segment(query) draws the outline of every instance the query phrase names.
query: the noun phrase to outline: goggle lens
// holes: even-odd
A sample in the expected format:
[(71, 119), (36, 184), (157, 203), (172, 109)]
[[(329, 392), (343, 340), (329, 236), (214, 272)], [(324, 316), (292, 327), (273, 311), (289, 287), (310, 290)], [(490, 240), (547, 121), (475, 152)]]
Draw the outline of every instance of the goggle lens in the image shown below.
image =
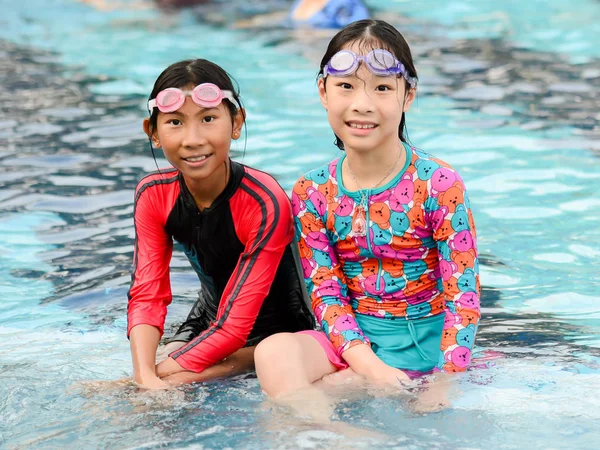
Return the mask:
[(192, 100), (199, 106), (207, 108), (218, 106), (225, 97), (233, 102), (234, 98), (232, 92), (227, 90), (222, 90), (217, 86), (211, 83), (204, 83), (197, 86), (191, 91), (183, 91), (177, 88), (168, 88), (160, 92), (155, 99), (150, 100), (147, 107), (151, 110), (156, 106), (162, 113), (167, 113), (175, 111), (184, 104), (186, 96), (191, 96)]
[(372, 68), (383, 71), (389, 70), (396, 67), (396, 60), (394, 56), (390, 53), (386, 51), (382, 50), (375, 50), (370, 53), (367, 61), (371, 66)]
[(182, 100), (183, 96), (181, 91), (173, 88), (169, 88), (162, 91), (158, 94), (156, 99), (159, 109), (166, 110), (170, 110), (175, 106)]
[(356, 60), (355, 56), (351, 53), (347, 51), (340, 51), (333, 56), (330, 61), (330, 66), (337, 71), (345, 71), (350, 69), (354, 65)]

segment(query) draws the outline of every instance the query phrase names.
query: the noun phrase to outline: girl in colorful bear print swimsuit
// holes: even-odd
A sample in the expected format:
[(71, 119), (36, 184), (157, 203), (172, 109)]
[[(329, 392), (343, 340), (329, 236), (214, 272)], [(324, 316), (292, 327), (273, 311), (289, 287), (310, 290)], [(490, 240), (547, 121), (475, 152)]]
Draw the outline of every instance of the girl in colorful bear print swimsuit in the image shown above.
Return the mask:
[(364, 20), (355, 22), (342, 30), (333, 38), (322, 60), (318, 88), (339, 148), (345, 150), (345, 155), (308, 173), (297, 182), (292, 192), (292, 206), (296, 221), (296, 232), (304, 276), (315, 314), (322, 330), (279, 334), (269, 337), (258, 346), (255, 355), (257, 373), (263, 389), (271, 396), (278, 396), (305, 387), (327, 375), (348, 367), (370, 381), (395, 383), (438, 370), (449, 372), (464, 371), (468, 365), (480, 316), (480, 289), (475, 226), (463, 180), (450, 165), (407, 144), (404, 137), (405, 115), (415, 98), (417, 75), (407, 43), (397, 29), (382, 21)]

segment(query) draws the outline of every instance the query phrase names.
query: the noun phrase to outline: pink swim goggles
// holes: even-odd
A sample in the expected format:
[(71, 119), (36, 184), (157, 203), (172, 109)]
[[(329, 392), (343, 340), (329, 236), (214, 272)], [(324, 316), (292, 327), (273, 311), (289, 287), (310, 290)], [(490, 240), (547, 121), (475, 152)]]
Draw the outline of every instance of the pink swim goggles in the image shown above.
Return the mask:
[(382, 49), (375, 49), (364, 56), (358, 55), (349, 50), (342, 50), (333, 55), (327, 64), (323, 67), (323, 78), (329, 75), (337, 77), (345, 77), (351, 75), (358, 69), (360, 62), (363, 62), (372, 73), (378, 76), (393, 76), (402, 75), (412, 88), (416, 88), (417, 80), (409, 75), (404, 65), (395, 58), (393, 54), (386, 50)]
[(148, 100), (148, 108), (151, 112), (156, 106), (162, 113), (170, 113), (176, 111), (184, 104), (186, 96), (190, 96), (196, 105), (201, 107), (208, 108), (216, 107), (221, 103), (223, 99), (229, 99), (233, 104), (234, 100), (232, 92), (228, 90), (222, 90), (214, 84), (210, 83), (202, 83), (190, 91), (183, 91), (177, 88), (168, 88), (160, 91), (155, 99)]

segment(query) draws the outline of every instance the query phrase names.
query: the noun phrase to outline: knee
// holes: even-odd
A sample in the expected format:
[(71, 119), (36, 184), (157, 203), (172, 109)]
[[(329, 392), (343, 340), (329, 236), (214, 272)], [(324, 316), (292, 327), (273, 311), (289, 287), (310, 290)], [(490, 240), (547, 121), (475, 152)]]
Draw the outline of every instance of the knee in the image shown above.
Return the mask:
[(286, 387), (291, 376), (300, 365), (300, 352), (294, 334), (290, 333), (281, 333), (269, 337), (263, 340), (256, 348), (254, 355), (255, 364), (257, 376), (262, 389), (271, 397), (278, 396), (288, 389)]
[(293, 333), (280, 333), (268, 337), (259, 343), (256, 348), (254, 354), (254, 358), (257, 371), (262, 371), (266, 369), (270, 371), (275, 370), (280, 364), (281, 359), (289, 356), (287, 349), (293, 345), (294, 337)]

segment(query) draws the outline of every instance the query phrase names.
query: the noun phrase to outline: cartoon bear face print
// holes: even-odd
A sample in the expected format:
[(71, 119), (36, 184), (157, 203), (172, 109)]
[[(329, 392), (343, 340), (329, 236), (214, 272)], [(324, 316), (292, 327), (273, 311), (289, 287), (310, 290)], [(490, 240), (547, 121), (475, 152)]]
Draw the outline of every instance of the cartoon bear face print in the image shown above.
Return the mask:
[(372, 203), (369, 209), (369, 216), (370, 220), (377, 224), (380, 228), (385, 229), (390, 228), (389, 218), (390, 220), (390, 210), (388, 206), (384, 203)]
[(348, 216), (351, 214), (354, 207), (354, 203), (352, 199), (346, 196), (343, 196), (340, 200), (339, 206), (337, 208), (334, 212), (337, 216)]
[(400, 277), (403, 273), (403, 264), (401, 260), (395, 258), (393, 259), (386, 259), (382, 261), (382, 269), (387, 273), (393, 277)]
[(410, 221), (410, 228), (415, 229), (418, 227), (424, 228), (426, 224), (424, 220), (424, 212), (420, 204), (416, 204), (407, 214)]
[(334, 324), (338, 317), (347, 315), (347, 311), (341, 306), (333, 304), (327, 307), (323, 316), (323, 320), (330, 324)]
[(352, 225), (352, 218), (348, 216), (335, 216), (335, 225), (334, 223), (335, 230), (341, 240), (345, 240), (350, 232)]
[(364, 341), (364, 339), (358, 331), (352, 330), (346, 330), (341, 333), (344, 338), (346, 341), (359, 340)]
[(464, 292), (456, 302), (457, 305), (462, 308), (476, 309), (480, 307), (480, 301), (479, 297), (476, 292)]
[(446, 311), (444, 323), (444, 329), (447, 329), (454, 328), (456, 324), (461, 323), (462, 319), (462, 317), (454, 312), (450, 311)]
[(439, 266), (441, 273), (442, 279), (445, 281), (449, 280), (452, 276), (458, 270), (458, 266), (455, 262), (447, 261), (442, 259), (439, 264)]
[[(405, 287), (404, 293), (407, 298), (410, 297), (416, 297), (416, 295), (422, 291), (424, 287), (424, 283), (422, 279), (418, 278), (420, 279), (415, 280), (411, 283), (408, 283), (406, 289)], [(414, 300), (410, 299), (406, 299), (410, 303)]]
[(464, 328), (458, 331), (456, 337), (458, 345), (466, 347), (470, 349), (473, 345), (475, 336), (476, 329), (474, 325), (471, 324)]
[(342, 287), (339, 280), (329, 279), (324, 281), (320, 284), (315, 286), (318, 291), (320, 296), (334, 296), (338, 297), (341, 295)]
[(451, 259), (451, 253), (452, 251), (449, 246), (446, 242), (439, 242), (438, 245), (438, 251), (440, 255), (442, 258), (447, 260)]
[(415, 303), (422, 303), (427, 302), (433, 298), (437, 293), (435, 290), (425, 289), (427, 290), (422, 291), (419, 293), (414, 297), (415, 301)]
[(376, 261), (372, 260), (367, 260), (362, 263), (362, 276), (366, 278), (377, 273), (378, 271), (378, 264)]
[(299, 232), (298, 231), (297, 235), (299, 238), (297, 242), (298, 242), (299, 251), (302, 258), (311, 258), (312, 256), (312, 249), (306, 244), (306, 240), (302, 236), (301, 237)]
[(370, 276), (366, 278), (361, 283), (363, 290), (367, 293), (373, 295), (379, 295), (384, 292), (385, 284), (384, 279), (376, 274)]
[(344, 315), (337, 318), (334, 325), (334, 330), (333, 330), (335, 334), (339, 334), (341, 332), (346, 330), (357, 329), (358, 325), (356, 321), (352, 316), (348, 315)]
[(415, 187), (411, 179), (404, 179), (394, 188), (393, 193), (399, 200), (405, 204), (408, 204), (413, 199)]
[(451, 249), (461, 252), (467, 251), (473, 247), (473, 239), (471, 234), (469, 230), (464, 230), (459, 232), (458, 232), (450, 242), (449, 245)]
[(441, 167), (436, 169), (433, 173), (431, 177), (431, 181), (432, 189), (437, 193), (443, 192), (448, 190), (452, 186), (456, 180), (455, 172), (447, 168)]
[(404, 273), (408, 280), (414, 281), (420, 278), (424, 274), (427, 269), (427, 265), (424, 261), (419, 259), (414, 261), (404, 261)]
[(291, 203), (294, 216), (295, 215), (296, 215), (301, 211), (305, 209), (305, 205), (304, 201), (302, 201), (298, 195), (294, 190), (291, 195)]
[(414, 180), (414, 191), (413, 200), (417, 202), (424, 202), (427, 195), (427, 181), (419, 179)]
[(376, 245), (373, 249), (373, 253), (376, 257), (381, 258), (396, 258), (397, 254), (396, 251), (391, 248), (390, 245)]
[(452, 228), (452, 224), (450, 220), (443, 220), (436, 234), (441, 238), (447, 237), (454, 233), (454, 229)]
[(454, 212), (457, 206), (464, 203), (464, 195), (463, 190), (455, 185), (451, 187), (446, 191), (439, 194), (439, 204), (447, 207), (450, 212)]
[(316, 262), (319, 266), (323, 266), (330, 267), (332, 266), (332, 262), (330, 257), (328, 253), (326, 252), (320, 251), (315, 249), (314, 251), (313, 249), (313, 257)]
[(454, 231), (458, 232), (470, 229), (469, 226), (468, 216), (463, 204), (457, 206), (457, 208), (451, 220), (452, 227)]
[(308, 187), (312, 186), (312, 181), (308, 180), (304, 178), (302, 178), (298, 180), (293, 189), (293, 192), (302, 200), (306, 200), (308, 197), (306, 191)]
[(337, 194), (337, 185), (334, 185), (332, 181), (328, 179), (326, 183), (318, 185), (318, 190), (324, 195), (328, 202), (334, 201), (333, 200), (333, 196), (334, 198)]
[(444, 350), (450, 346), (456, 344), (456, 336), (458, 331), (456, 328), (452, 327), (453, 328), (448, 328), (443, 330), (442, 337), (442, 343), (441, 347), (443, 351)]
[(463, 292), (473, 292), (477, 289), (475, 273), (472, 269), (466, 269), (463, 274), (458, 280), (458, 288)]
[(414, 262), (423, 258), (427, 252), (427, 248), (403, 248), (397, 252), (398, 257), (406, 263)]
[(306, 213), (300, 218), (300, 222), (302, 226), (302, 234), (307, 235), (311, 232), (316, 232), (320, 231), (321, 227), (313, 213)]
[(471, 352), (469, 348), (459, 346), (452, 351), (447, 353), (446, 356), (447, 361), (452, 363), (458, 367), (463, 368), (467, 366), (470, 361)]
[(419, 179), (424, 180), (430, 180), (435, 170), (441, 167), (436, 163), (430, 160), (420, 159), (414, 164), (417, 168), (417, 172)]
[(329, 177), (328, 171), (324, 168), (322, 168), (317, 170), (313, 171), (306, 175), (306, 178), (308, 178), (314, 181), (315, 183), (320, 184), (324, 184), (328, 181)]
[(453, 277), (452, 277), (442, 283), (444, 283), (444, 292), (448, 295), (452, 297), (454, 297), (461, 292), (457, 284), (457, 279)]
[(465, 252), (461, 252), (455, 251), (451, 253), (452, 260), (456, 262), (461, 269), (464, 274), (465, 269), (470, 268), (473, 270), (476, 258), (474, 249), (471, 249)]
[[(440, 302), (435, 302), (432, 306), (431, 314), (434, 315), (441, 314), (444, 310), (444, 304)], [(436, 289), (433, 293), (434, 296), (436, 296), (442, 291)]]
[(463, 327), (467, 327), (472, 324), (474, 325), (477, 324), (478, 320), (479, 320), (479, 316), (476, 312), (468, 310), (462, 310), (461, 313), (461, 325), (463, 325)]
[(357, 276), (363, 272), (363, 267), (361, 263), (359, 262), (346, 261), (343, 266), (343, 273), (345, 274), (347, 278), (353, 278)]
[(313, 188), (309, 188), (307, 191), (310, 201), (307, 205), (308, 210), (314, 213), (318, 216), (324, 217), (326, 208), (326, 198), (322, 193), (317, 190)]
[(321, 250), (322, 251), (326, 251), (329, 247), (330, 243), (328, 238), (325, 234), (320, 231), (312, 231), (307, 234), (305, 241), (307, 245), (313, 249)]
[(385, 285), (384, 289), (385, 293), (390, 294), (396, 293), (396, 292), (400, 291), (405, 288), (406, 282), (404, 278), (399, 277), (395, 277), (388, 273), (384, 273), (383, 278)]
[(319, 285), (324, 281), (330, 279), (332, 279), (332, 275), (330, 270), (326, 267), (322, 267), (317, 270), (317, 271), (312, 278), (312, 280), (315, 285)]
[(421, 304), (411, 305), (407, 306), (406, 315), (410, 318), (421, 318), (426, 316), (430, 313), (431, 309), (431, 305), (428, 303), (419, 303)]
[(372, 239), (373, 244), (377, 246), (381, 245), (385, 245), (390, 243), (392, 239), (392, 233), (387, 229), (383, 229), (376, 225), (372, 225), (373, 235), (373, 241)]
[(390, 216), (390, 223), (393, 236), (402, 236), (408, 230), (410, 223), (407, 215), (403, 212), (392, 212)]

